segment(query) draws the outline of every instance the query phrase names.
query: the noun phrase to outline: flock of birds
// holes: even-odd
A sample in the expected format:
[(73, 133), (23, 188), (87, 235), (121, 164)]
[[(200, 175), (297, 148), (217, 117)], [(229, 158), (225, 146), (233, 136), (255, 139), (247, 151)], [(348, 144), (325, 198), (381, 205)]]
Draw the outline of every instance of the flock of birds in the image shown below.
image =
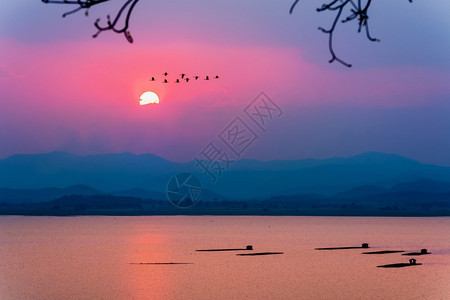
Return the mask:
[[(188, 77), (183, 73), (179, 75), (180, 77), (181, 78), (177, 78), (173, 83), (178, 83), (182, 82), (182, 81), (187, 83), (188, 82), (192, 79)], [(202, 79), (206, 80), (219, 79), (219, 76), (217, 75), (213, 76), (206, 76)], [(169, 79), (166, 77), (169, 75), (166, 71), (164, 74), (163, 72), (164, 77), (163, 79), (163, 83), (169, 83)], [(202, 78), (201, 77), (197, 75), (192, 77), (194, 80), (198, 80)], [(155, 77), (151, 77), (150, 81), (156, 81)]]

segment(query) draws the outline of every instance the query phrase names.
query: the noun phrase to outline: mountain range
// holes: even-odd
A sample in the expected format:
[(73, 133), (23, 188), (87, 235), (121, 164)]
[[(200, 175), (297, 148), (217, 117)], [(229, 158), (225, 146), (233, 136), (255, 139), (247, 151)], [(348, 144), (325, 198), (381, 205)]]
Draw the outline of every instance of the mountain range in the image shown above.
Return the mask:
[(43, 194), (56, 196), (76, 194), (85, 195), (104, 193), (115, 195), (157, 199), (165, 195), (168, 183), (171, 177), (180, 172), (193, 173), (202, 183), (210, 198), (236, 199), (262, 199), (278, 196), (287, 196), (310, 193), (325, 196), (338, 195), (356, 195), (360, 197), (370, 194), (405, 191), (430, 192), (448, 191), (448, 182), (450, 182), (450, 167), (425, 164), (398, 155), (372, 152), (362, 154), (347, 158), (260, 161), (254, 160), (240, 160), (231, 163), (229, 170), (223, 170), (221, 174), (217, 173), (217, 177), (215, 183), (195, 162), (181, 163), (169, 161), (152, 154), (144, 154), (138, 155), (127, 153), (80, 156), (59, 152), (41, 154), (16, 155), (0, 160), (0, 201), (8, 194), (21, 193), (24, 200), (34, 198), (37, 202)]
[[(47, 215), (76, 215), (103, 214), (107, 215), (204, 214), (308, 215), (446, 216), (450, 214), (450, 167), (423, 164), (397, 155), (378, 153), (364, 153), (353, 157), (316, 160), (271, 161), (241, 160), (232, 163), (229, 170), (223, 170), (214, 183), (194, 162), (184, 163), (172, 162), (151, 154), (136, 155), (128, 153), (79, 156), (58, 152), (44, 154), (28, 155), (16, 155), (0, 160), (0, 214)], [(202, 181), (202, 202), (187, 210), (181, 210), (171, 205), (167, 199), (166, 191), (169, 180), (180, 172), (191, 172)]]

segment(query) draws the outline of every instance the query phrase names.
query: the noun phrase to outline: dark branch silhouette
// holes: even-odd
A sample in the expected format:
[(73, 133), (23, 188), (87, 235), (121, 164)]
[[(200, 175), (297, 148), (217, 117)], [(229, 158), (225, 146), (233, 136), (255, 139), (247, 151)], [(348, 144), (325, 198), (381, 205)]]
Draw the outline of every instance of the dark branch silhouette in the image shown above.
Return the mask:
[(74, 13), (80, 10), (85, 9), (85, 15), (88, 16), (88, 9), (92, 6), (105, 2), (107, 2), (110, 0), (84, 0), (86, 1), (78, 0), (43, 0), (41, 1), (45, 3), (60, 4), (73, 4), (78, 5), (78, 7), (68, 12), (63, 14), (63, 17), (67, 17), (66, 16)]
[[(127, 0), (118, 11), (115, 16), (112, 20), (111, 17), (108, 13), (106, 26), (101, 26), (100, 23), (101, 19), (99, 17), (94, 24), (94, 25), (98, 31), (92, 36), (96, 38), (101, 32), (110, 30), (116, 33), (123, 33), (128, 42), (132, 43), (133, 39), (129, 30), (129, 21), (133, 10), (135, 6), (140, 0)], [(84, 9), (85, 11), (85, 15), (88, 16), (88, 12), (90, 7), (103, 3), (111, 1), (109, 0), (41, 0), (45, 3), (56, 4), (67, 4), (79, 6), (74, 9), (63, 14), (63, 17), (77, 12)], [(124, 13), (124, 23), (123, 27), (119, 27), (118, 23), (122, 17)]]
[[(346, 23), (354, 20), (358, 20), (358, 33), (360, 33), (363, 27), (365, 28), (366, 36), (370, 41), (375, 42), (379, 42), (380, 40), (371, 36), (369, 30), (368, 17), (368, 10), (373, 0), (367, 0), (366, 4), (362, 5), (360, 0), (357, 1), (357, 5), (354, 0), (335, 0), (323, 5), (319, 8), (316, 8), (318, 12), (326, 11), (330, 11), (335, 12), (335, 16), (332, 25), (329, 30), (322, 27), (317, 28), (329, 36), (329, 50), (332, 57), (329, 61), (329, 63), (336, 61), (342, 64), (347, 67), (351, 67), (352, 65), (344, 61), (338, 57), (335, 53), (333, 46), (333, 35), (341, 15), (345, 8), (349, 7), (351, 14), (341, 21), (341, 23)], [(299, 0), (295, 0), (291, 7), (289, 11), (291, 15)], [(412, 2), (412, 0), (407, 1)]]
[[(364, 28), (368, 40), (374, 42), (379, 42), (380, 40), (371, 36), (369, 29), (368, 18), (368, 10), (373, 0), (366, 0), (365, 5), (362, 5), (361, 0), (334, 0), (317, 8), (318, 12), (328, 11), (335, 12), (334, 19), (330, 28), (326, 29), (320, 26), (318, 29), (327, 34), (329, 39), (329, 49), (331, 56), (330, 63), (336, 61), (350, 68), (351, 65), (338, 57), (334, 51), (333, 42), (333, 35), (342, 14), (347, 8), (351, 12), (346, 18), (341, 20), (341, 23), (347, 23), (354, 20), (358, 20), (358, 34)], [(117, 12), (114, 18), (107, 14), (107, 21), (105, 26), (100, 25), (100, 17), (95, 21), (94, 25), (98, 31), (93, 36), (95, 39), (102, 31), (112, 31), (116, 33), (123, 33), (128, 42), (132, 43), (133, 39), (128, 29), (131, 15), (135, 6), (140, 0), (125, 0), (122, 6)], [(86, 17), (90, 7), (111, 1), (109, 0), (41, 0), (45, 3), (56, 4), (70, 4), (78, 7), (63, 14), (63, 17), (77, 12), (84, 9)], [(295, 0), (289, 9), (290, 15), (300, 0)], [(123, 27), (118, 26), (118, 22), (124, 19), (124, 23)], [(407, 1), (412, 2), (412, 0)]]

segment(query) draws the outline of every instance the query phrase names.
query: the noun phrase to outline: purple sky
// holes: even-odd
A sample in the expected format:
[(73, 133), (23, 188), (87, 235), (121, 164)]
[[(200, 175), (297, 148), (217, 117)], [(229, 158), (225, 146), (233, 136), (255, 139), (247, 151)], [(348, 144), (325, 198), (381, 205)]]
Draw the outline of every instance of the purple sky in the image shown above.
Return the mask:
[[(320, 1), (301, 1), (292, 15), (287, 14), (292, 1), (180, 1), (159, 1), (141, 0), (132, 16), (131, 29), (135, 42), (128, 45), (123, 36), (106, 32), (92, 40), (95, 19), (115, 11), (118, 1), (91, 9), (89, 18), (80, 12), (62, 19), (61, 14), (70, 9), (66, 5), (44, 5), (39, 1), (16, 0), (3, 5), (0, 15), (0, 159), (18, 153), (34, 153), (62, 151), (78, 154), (88, 154), (112, 152), (153, 153), (174, 161), (188, 161), (219, 134), (232, 119), (243, 114), (243, 109), (263, 90), (285, 111), (245, 153), (242, 157), (262, 159), (292, 159), (348, 156), (367, 151), (395, 153), (428, 163), (450, 165), (450, 22), (448, 15), (450, 4), (443, 1), (382, 1), (374, 2), (369, 12), (371, 34), (381, 39), (381, 43), (370, 43), (362, 33), (358, 35), (356, 22), (340, 26), (336, 32), (335, 49), (341, 58), (352, 63), (354, 68), (348, 69), (336, 63), (328, 64), (329, 55), (326, 35), (317, 30), (318, 26), (328, 27), (334, 16), (329, 12), (316, 13)], [(160, 83), (161, 73), (177, 74), (221, 75), (219, 80), (176, 85)], [(139, 96), (146, 91), (154, 91), (161, 97), (158, 105), (139, 106)], [(153, 76), (157, 76), (157, 82), (148, 81)]]

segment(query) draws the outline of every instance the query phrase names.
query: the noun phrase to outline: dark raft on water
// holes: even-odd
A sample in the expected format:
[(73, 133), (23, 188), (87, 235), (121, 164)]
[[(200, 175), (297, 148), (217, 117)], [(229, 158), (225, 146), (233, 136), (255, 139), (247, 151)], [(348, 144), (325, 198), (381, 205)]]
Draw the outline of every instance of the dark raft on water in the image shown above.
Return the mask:
[(256, 256), (269, 255), (273, 255), (284, 254), (284, 252), (260, 252), (256, 253), (252, 253), (240, 254), (235, 254), (238, 256)]
[(215, 249), (208, 249), (196, 250), (194, 251), (203, 252), (210, 252), (227, 251), (249, 251), (253, 250), (253, 246), (251, 245), (247, 245), (246, 248), (233, 248)]
[(369, 247), (368, 243), (364, 243), (359, 247), (338, 247), (322, 248), (315, 248), (315, 250), (337, 250), (354, 249), (364, 249), (369, 248)]
[(410, 258), (409, 263), (402, 263), (390, 264), (377, 266), (377, 267), (384, 268), (398, 268), (412, 266), (422, 265), (421, 263), (417, 263), (415, 259), (411, 259)]
[(401, 255), (412, 256), (417, 256), (431, 254), (430, 252), (427, 252), (427, 249), (421, 249), (421, 251), (419, 252), (412, 252), (403, 254)]
[(361, 253), (364, 254), (383, 254), (398, 253), (405, 252), (402, 250), (384, 250), (380, 251), (366, 252)]

